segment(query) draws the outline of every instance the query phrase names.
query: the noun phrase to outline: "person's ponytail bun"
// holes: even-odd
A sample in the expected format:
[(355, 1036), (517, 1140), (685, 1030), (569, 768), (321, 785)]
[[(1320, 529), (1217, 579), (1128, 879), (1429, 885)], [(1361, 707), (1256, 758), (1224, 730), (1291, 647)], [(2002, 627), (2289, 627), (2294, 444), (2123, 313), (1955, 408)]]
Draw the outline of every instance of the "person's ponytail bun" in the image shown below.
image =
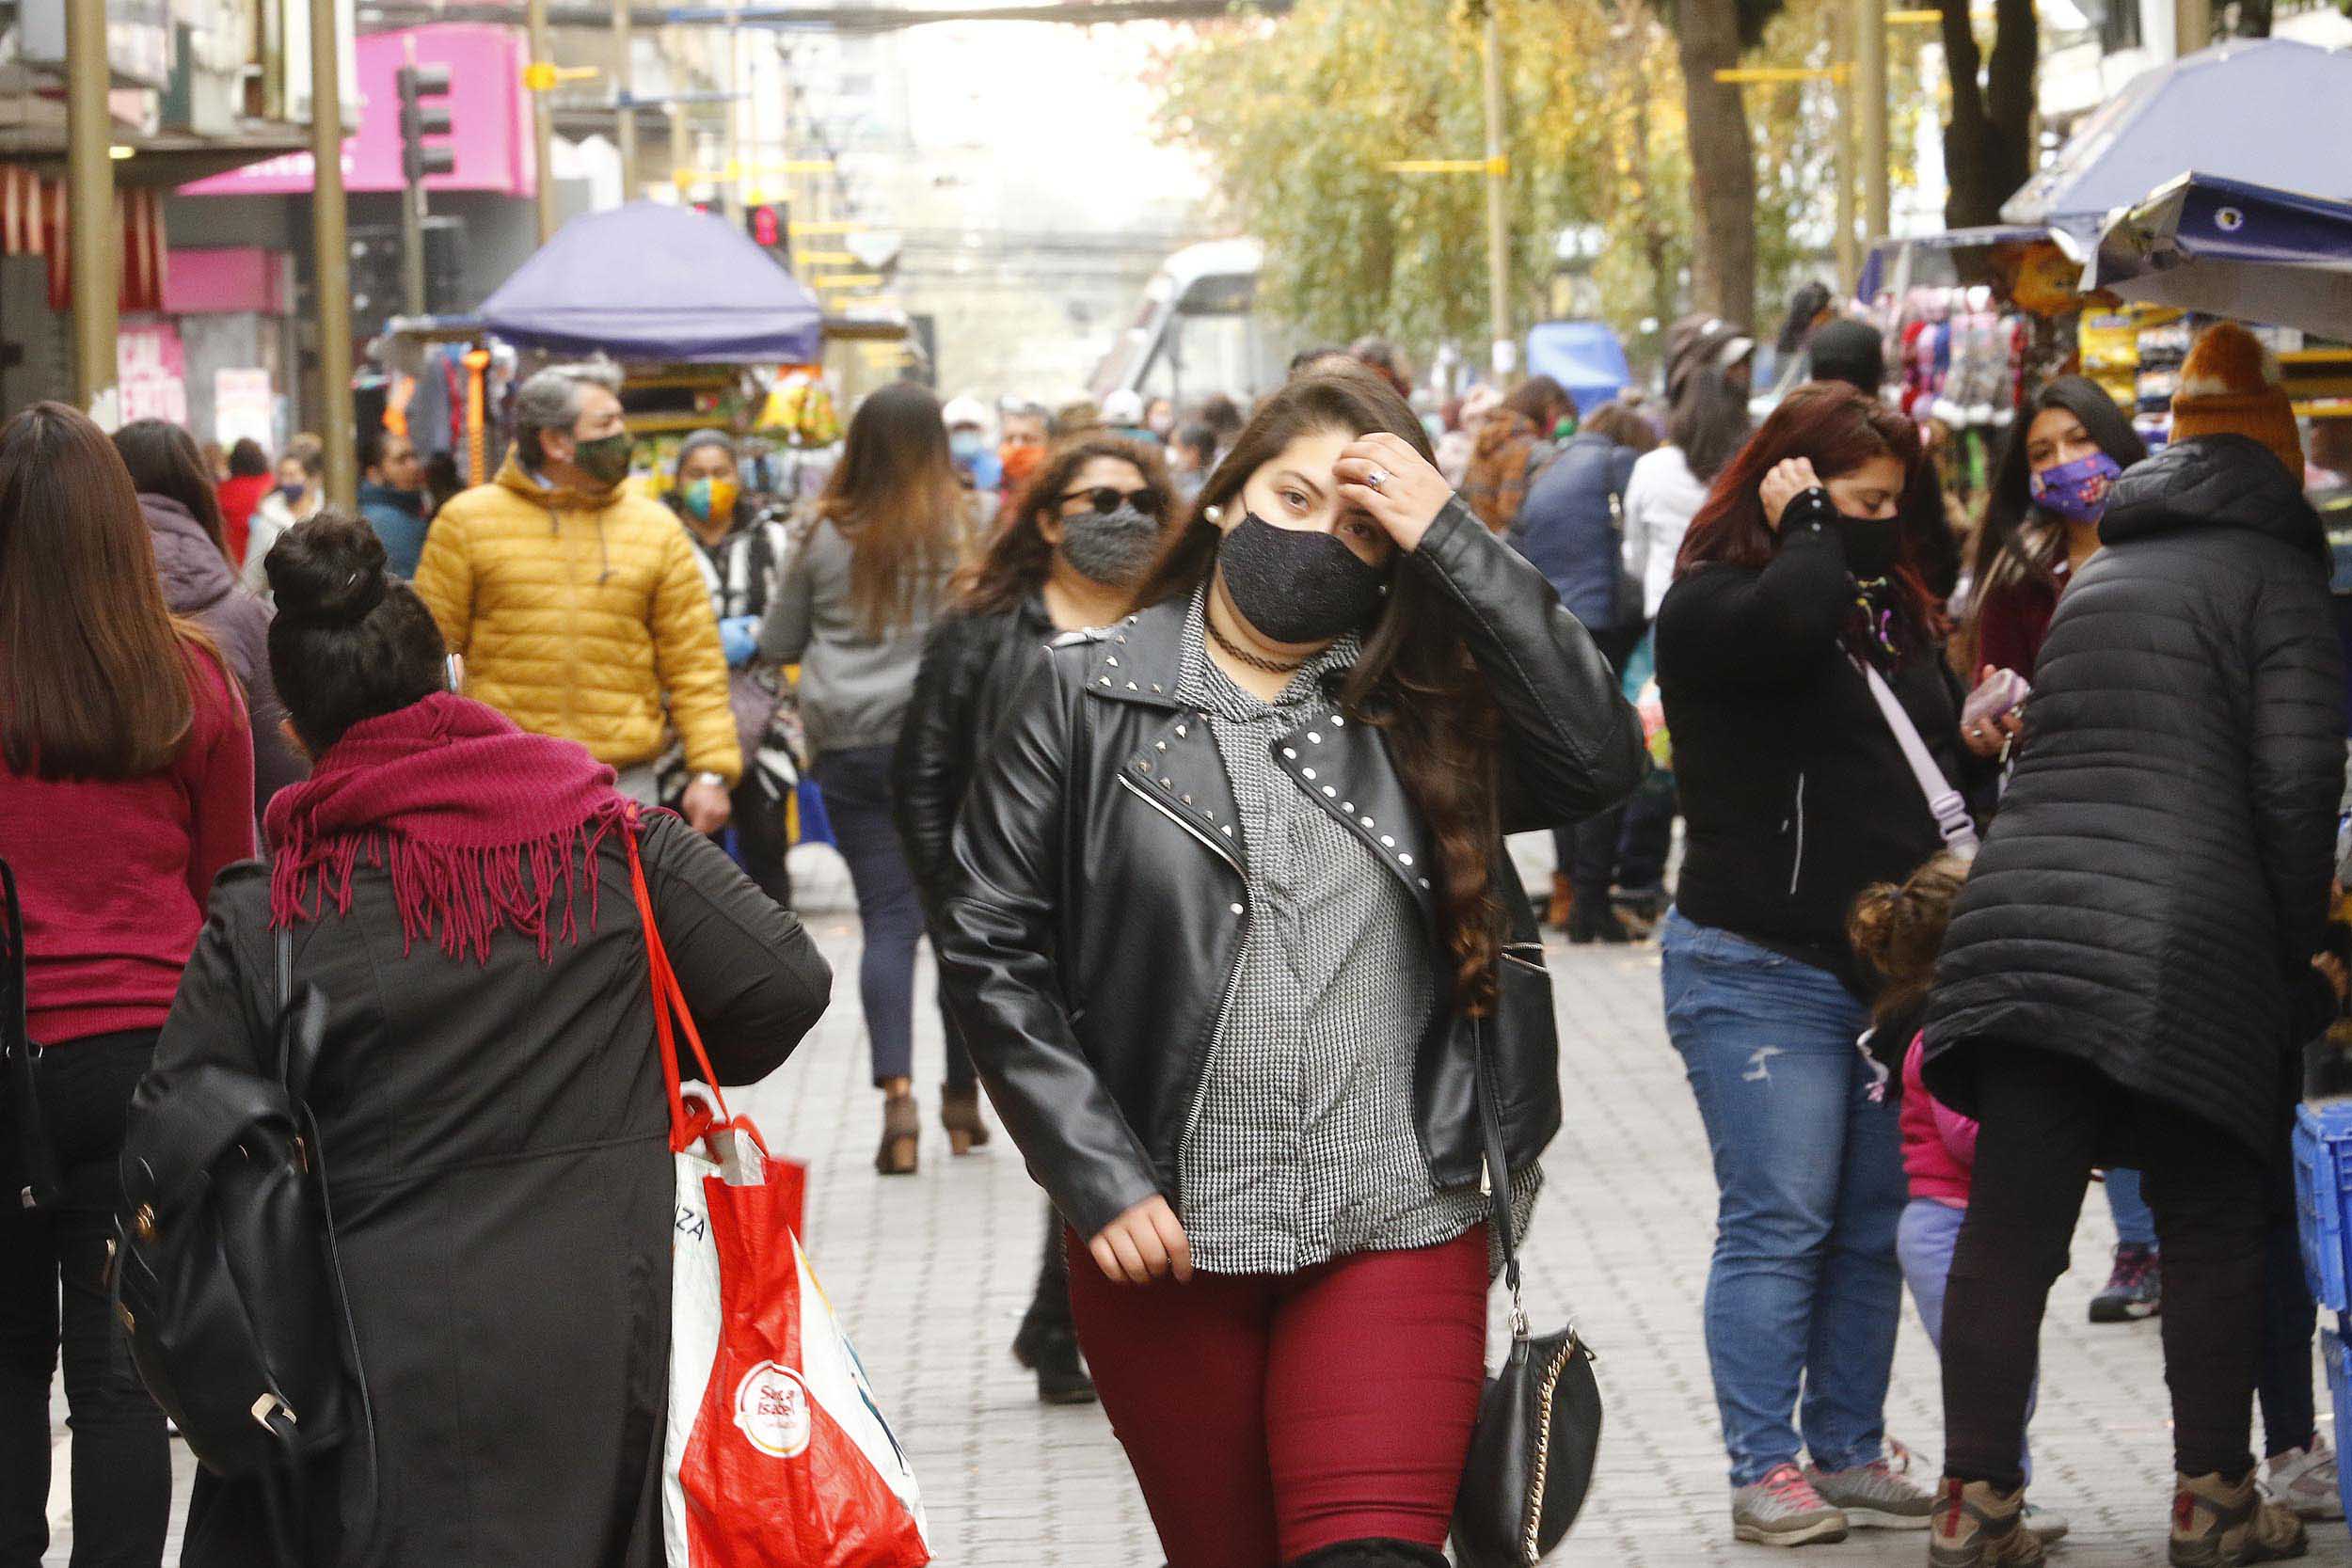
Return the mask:
[(274, 544), (263, 563), (278, 603), (268, 634), (271, 669), (280, 697), (307, 750), (320, 755), (355, 723), (399, 710), (446, 689), (446, 647), (426, 605), (407, 584), (388, 577), (385, 549), (368, 524), (348, 513), (330, 507), (290, 529)]
[(383, 602), (387, 587), (386, 550), (368, 523), (331, 507), (285, 531), (277, 541), (264, 560), (264, 569), (276, 598), (278, 614), (316, 627), (350, 626), (361, 622)]

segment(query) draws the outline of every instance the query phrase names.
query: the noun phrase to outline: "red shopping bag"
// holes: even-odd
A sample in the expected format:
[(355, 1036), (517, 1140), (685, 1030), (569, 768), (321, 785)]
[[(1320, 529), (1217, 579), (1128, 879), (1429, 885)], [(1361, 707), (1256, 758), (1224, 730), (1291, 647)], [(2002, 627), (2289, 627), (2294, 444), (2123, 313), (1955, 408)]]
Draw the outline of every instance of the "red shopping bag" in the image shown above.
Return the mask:
[[(931, 1560), (916, 1482), (861, 1365), (795, 1235), (803, 1185), (783, 1162), (772, 1161), (750, 1121), (728, 1114), (658, 931), (633, 832), (628, 841), (633, 888), (645, 935), (677, 1176), (673, 1241), (673, 1345), (663, 1482), (663, 1527), (668, 1568), (919, 1568)], [(677, 1052), (679, 1032), (709, 1086), (682, 1089)]]

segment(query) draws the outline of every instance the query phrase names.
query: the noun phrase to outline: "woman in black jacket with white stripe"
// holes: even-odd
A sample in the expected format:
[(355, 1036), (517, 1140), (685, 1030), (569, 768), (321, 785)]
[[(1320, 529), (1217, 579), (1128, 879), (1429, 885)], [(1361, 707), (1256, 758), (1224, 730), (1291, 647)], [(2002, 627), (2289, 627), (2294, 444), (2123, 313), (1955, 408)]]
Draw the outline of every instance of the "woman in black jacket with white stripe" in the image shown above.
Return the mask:
[[(928, 911), (935, 915), (951, 867), (950, 838), (966, 790), (1019, 679), (1056, 635), (1116, 621), (1166, 541), (1174, 508), (1166, 466), (1152, 448), (1100, 433), (1073, 439), (1049, 452), (1042, 469), (1019, 497), (980, 562), (957, 585), (957, 600), (929, 638), (893, 762), (896, 825)], [(1058, 1222), (1048, 1204), (1040, 1280), (1013, 1346), (1016, 1358), (1037, 1372), (1040, 1399), (1052, 1404), (1093, 1400), (1071, 1320), (1067, 1262)]]

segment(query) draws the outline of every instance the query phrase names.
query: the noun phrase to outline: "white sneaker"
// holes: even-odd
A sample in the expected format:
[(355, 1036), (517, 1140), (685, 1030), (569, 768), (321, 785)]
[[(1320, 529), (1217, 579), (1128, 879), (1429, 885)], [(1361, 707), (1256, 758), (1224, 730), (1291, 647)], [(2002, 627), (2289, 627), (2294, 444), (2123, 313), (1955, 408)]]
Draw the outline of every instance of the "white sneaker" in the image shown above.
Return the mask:
[(2287, 1506), (2300, 1518), (2308, 1521), (2342, 1519), (2344, 1515), (2339, 1484), (2338, 1459), (2323, 1435), (2315, 1435), (2311, 1446), (2275, 1456), (2267, 1462), (2264, 1489), (2270, 1498)]
[(2054, 1544), (2065, 1538), (2071, 1529), (2071, 1523), (2061, 1513), (2028, 1502), (2024, 1506), (2022, 1521), (2024, 1528), (2046, 1545)]

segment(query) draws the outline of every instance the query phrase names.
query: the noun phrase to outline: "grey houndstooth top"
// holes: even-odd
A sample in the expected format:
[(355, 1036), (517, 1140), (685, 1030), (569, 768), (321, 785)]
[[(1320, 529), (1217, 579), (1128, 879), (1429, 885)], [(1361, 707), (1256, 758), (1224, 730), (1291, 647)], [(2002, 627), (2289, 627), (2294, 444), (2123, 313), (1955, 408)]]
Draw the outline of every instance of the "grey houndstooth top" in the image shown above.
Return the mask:
[[(1218, 1274), (1289, 1274), (1349, 1253), (1430, 1246), (1457, 1237), (1488, 1217), (1488, 1201), (1474, 1185), (1437, 1193), (1414, 1121), (1415, 1055), (1438, 1002), (1439, 982), (1418, 909), (1395, 878), (1272, 760), (1279, 739), (1329, 706), (1323, 681), (1353, 664), (1361, 647), (1351, 634), (1302, 667), (1272, 705), (1242, 689), (1206, 657), (1202, 594), (1196, 594), (1185, 628), (1178, 700), (1205, 714), (1238, 805), (1253, 913), (1179, 1154), (1179, 1209), (1196, 1266)], [(1513, 1184), (1532, 1202), (1534, 1168)]]

